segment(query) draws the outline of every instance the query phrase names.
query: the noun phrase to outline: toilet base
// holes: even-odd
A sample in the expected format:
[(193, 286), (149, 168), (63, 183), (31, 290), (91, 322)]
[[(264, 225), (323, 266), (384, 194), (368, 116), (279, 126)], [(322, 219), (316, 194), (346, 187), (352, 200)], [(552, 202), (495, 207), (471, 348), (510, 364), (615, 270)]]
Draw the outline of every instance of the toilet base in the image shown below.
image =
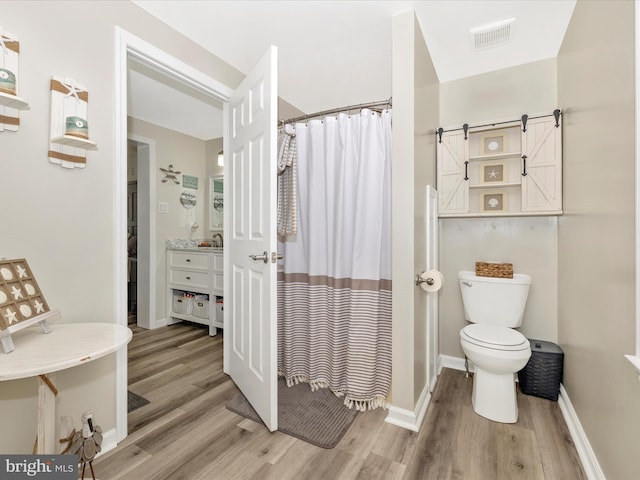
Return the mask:
[(503, 423), (516, 423), (518, 416), (518, 411), (514, 373), (498, 374), (491, 373), (484, 370), (475, 365), (475, 371), (473, 381), (472, 403), (474, 411), (478, 414), (490, 420)]

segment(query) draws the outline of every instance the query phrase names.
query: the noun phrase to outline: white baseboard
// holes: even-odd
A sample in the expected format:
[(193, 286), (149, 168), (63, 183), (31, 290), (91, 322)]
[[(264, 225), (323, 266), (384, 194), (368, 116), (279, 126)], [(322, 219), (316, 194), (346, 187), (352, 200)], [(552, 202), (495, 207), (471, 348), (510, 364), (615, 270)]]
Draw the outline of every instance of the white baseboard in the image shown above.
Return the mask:
[[(465, 359), (463, 358), (445, 355), (440, 355), (440, 361), (441, 367), (444, 367), (452, 369), (461, 371), (465, 371)], [(472, 372), (474, 371), (473, 363), (469, 361), (469, 371)]]
[(404, 409), (387, 404), (388, 414), (384, 421), (415, 432), (419, 431), (429, 403), (431, 399), (431, 394), (427, 385), (425, 385), (414, 411)]
[(159, 328), (168, 325), (166, 317), (161, 319), (156, 319), (152, 328), (153, 329)]
[(116, 448), (117, 446), (117, 439), (116, 430), (117, 429), (114, 428), (102, 433), (103, 437), (102, 447), (100, 453), (96, 456), (98, 457)]
[(561, 383), (558, 403), (574, 443), (584, 471), (589, 480), (604, 480), (605, 476), (598, 462), (594, 452), (571, 403), (567, 393)]

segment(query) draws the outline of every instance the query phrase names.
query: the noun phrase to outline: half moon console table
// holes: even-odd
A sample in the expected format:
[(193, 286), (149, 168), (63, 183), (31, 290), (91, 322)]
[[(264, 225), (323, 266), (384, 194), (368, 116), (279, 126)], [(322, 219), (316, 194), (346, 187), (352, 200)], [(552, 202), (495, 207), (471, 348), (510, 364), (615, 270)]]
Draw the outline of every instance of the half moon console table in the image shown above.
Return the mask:
[(5, 354), (0, 353), (0, 381), (12, 380), (38, 376), (38, 417), (37, 454), (54, 454), (57, 443), (55, 439), (55, 398), (57, 391), (49, 374), (93, 361), (116, 351), (127, 344), (132, 339), (132, 332), (127, 326), (108, 323), (71, 323), (50, 325), (51, 333), (45, 334), (38, 328), (28, 328), (12, 334), (15, 349), (11, 353)]

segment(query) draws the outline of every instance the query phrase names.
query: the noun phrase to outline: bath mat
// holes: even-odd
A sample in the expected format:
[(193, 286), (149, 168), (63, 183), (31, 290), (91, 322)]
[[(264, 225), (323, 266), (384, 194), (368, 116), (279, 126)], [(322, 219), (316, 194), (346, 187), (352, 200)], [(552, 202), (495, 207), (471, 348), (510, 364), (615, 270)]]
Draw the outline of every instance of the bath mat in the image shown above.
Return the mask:
[(147, 399), (128, 390), (128, 414), (135, 410), (151, 402)]
[[(278, 431), (320, 447), (329, 449), (335, 447), (347, 431), (357, 416), (358, 411), (354, 409), (348, 409), (343, 403), (343, 398), (335, 396), (329, 389), (325, 388), (312, 392), (308, 383), (302, 383), (288, 388), (283, 378), (278, 380)], [(226, 404), (226, 409), (257, 422), (262, 423), (259, 417), (244, 396), (240, 394)]]

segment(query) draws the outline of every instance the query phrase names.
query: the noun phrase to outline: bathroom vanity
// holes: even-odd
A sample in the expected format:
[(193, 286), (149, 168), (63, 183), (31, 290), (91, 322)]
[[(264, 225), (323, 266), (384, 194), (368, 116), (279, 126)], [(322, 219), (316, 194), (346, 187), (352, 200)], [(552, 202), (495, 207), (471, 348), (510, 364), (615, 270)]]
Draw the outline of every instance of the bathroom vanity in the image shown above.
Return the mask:
[(223, 328), (223, 321), (216, 304), (216, 299), (223, 296), (223, 253), (222, 248), (212, 247), (195, 247), (191, 248), (167, 248), (167, 324), (170, 325), (184, 320), (209, 325), (209, 335), (213, 336), (217, 335), (217, 328)]

